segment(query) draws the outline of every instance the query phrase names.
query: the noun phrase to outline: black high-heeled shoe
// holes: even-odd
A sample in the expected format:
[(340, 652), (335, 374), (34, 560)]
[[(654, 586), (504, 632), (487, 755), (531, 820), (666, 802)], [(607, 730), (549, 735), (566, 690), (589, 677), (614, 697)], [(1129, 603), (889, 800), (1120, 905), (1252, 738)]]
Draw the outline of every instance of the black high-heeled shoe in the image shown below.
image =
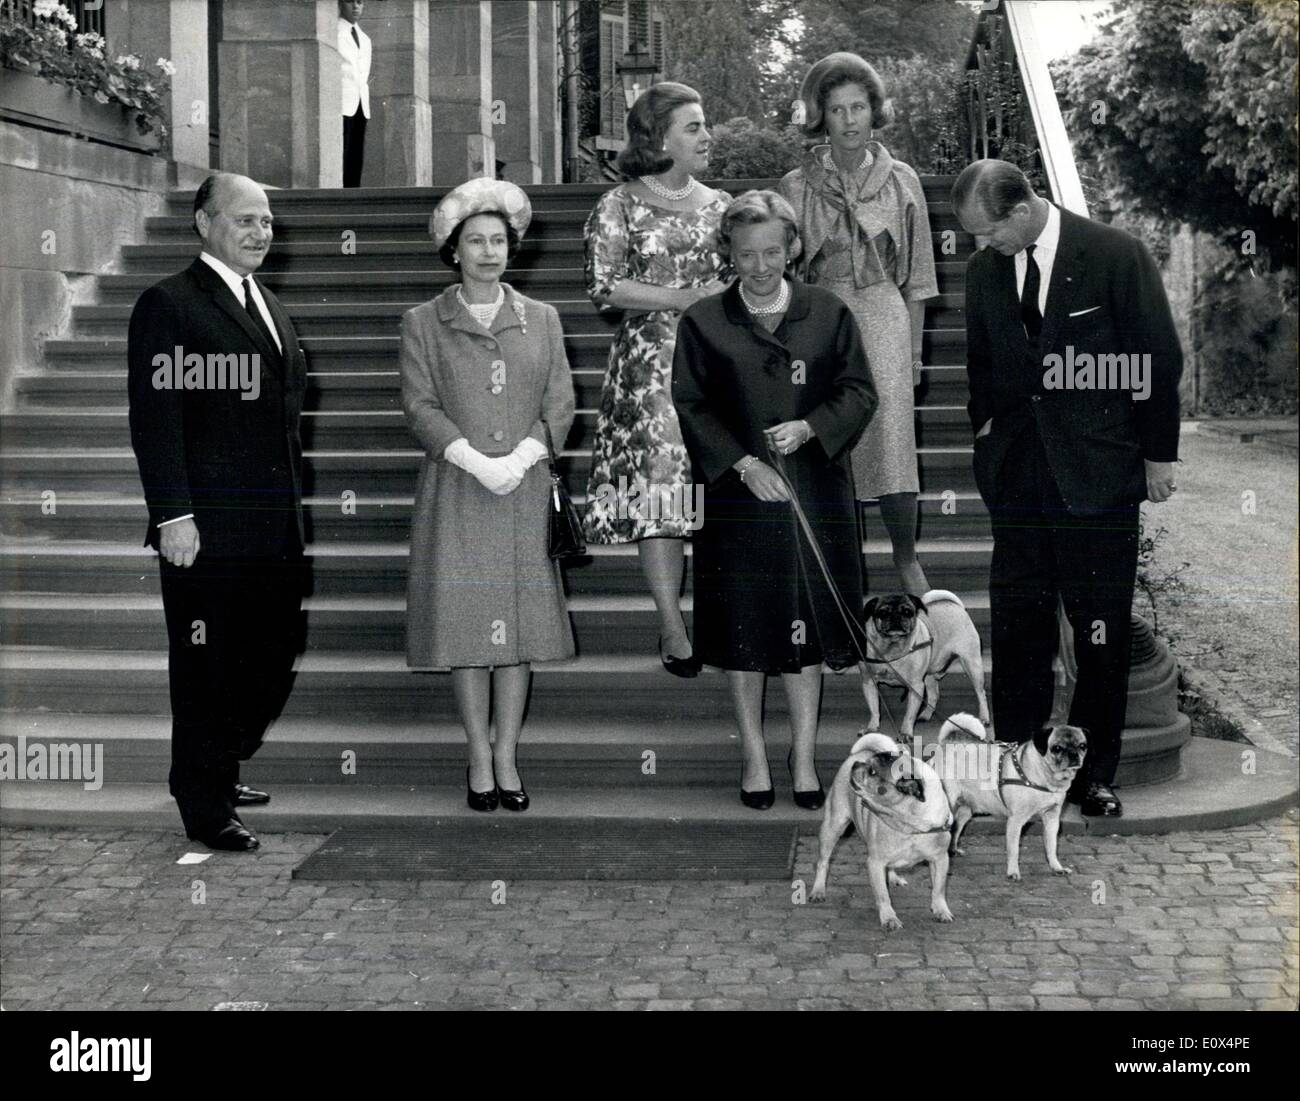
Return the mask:
[(748, 808), (756, 810), (766, 810), (771, 808), (775, 801), (775, 786), (770, 784), (767, 789), (755, 791), (746, 791), (743, 787), (743, 764), (742, 766), (742, 777), (740, 791), (741, 802)]
[(521, 783), (521, 788), (516, 791), (497, 788), (500, 802), (504, 808), (511, 811), (520, 812), (527, 810), (530, 804), (529, 798)]
[[(797, 789), (793, 789), (793, 796), (795, 804), (802, 809), (815, 810), (821, 809), (825, 801), (825, 791), (818, 776), (818, 787), (814, 790), (801, 791)], [(793, 749), (787, 754), (787, 766), (791, 776), (793, 786), (794, 776), (792, 762)]]
[(492, 790), (484, 792), (476, 792), (470, 785), (470, 766), (467, 766), (466, 775), (467, 797), (467, 804), (472, 810), (485, 812), (495, 810), (498, 804), (499, 790), (495, 784)]
[(663, 650), (663, 639), (661, 635), (658, 641), (659, 656), (666, 671), (675, 676), (688, 679), (696, 677), (702, 669), (702, 663), (693, 655), (689, 658), (680, 658), (670, 655), (666, 655)]

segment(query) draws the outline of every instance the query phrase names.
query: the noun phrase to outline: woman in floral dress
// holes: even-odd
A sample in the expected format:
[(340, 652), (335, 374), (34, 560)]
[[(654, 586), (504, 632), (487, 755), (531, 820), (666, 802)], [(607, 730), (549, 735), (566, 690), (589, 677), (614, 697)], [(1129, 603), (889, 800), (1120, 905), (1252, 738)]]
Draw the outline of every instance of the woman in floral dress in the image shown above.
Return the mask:
[(584, 529), (589, 542), (599, 544), (637, 543), (640, 562), (661, 620), (660, 656), (667, 670), (681, 677), (699, 673), (680, 608), (685, 539), (691, 527), (692, 471), (673, 405), (671, 368), (679, 314), (699, 299), (724, 291), (731, 270), (717, 251), (716, 231), (731, 196), (702, 186), (692, 175), (707, 168), (710, 139), (698, 93), (684, 85), (665, 81), (639, 96), (627, 118), (628, 142), (615, 164), (629, 180), (603, 195), (585, 225), (587, 293), (599, 308), (625, 311), (613, 341), (596, 426)]

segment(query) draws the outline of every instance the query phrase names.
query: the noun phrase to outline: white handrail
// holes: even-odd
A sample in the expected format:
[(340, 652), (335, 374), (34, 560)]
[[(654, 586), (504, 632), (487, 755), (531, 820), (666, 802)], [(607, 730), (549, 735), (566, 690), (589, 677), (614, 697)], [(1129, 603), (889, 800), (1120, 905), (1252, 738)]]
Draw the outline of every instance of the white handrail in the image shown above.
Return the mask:
[(1079, 215), (1087, 217), (1087, 206), (1068, 134), (1066, 130), (1046, 60), (1039, 45), (1033, 3), (1022, 0), (1003, 0), (1002, 7), (1038, 139), (1043, 171), (1052, 197), (1058, 204)]

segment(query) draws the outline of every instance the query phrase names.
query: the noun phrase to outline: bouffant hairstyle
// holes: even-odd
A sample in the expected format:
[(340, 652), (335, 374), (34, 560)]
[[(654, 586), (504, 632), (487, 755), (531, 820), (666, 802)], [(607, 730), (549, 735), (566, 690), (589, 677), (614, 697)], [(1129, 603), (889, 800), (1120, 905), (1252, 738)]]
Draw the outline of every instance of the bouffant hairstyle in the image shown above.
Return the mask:
[[(443, 263), (458, 273), (462, 270), (461, 264), (454, 257), (463, 227), (470, 218), (468, 216), (455, 227), (439, 250), (439, 256)], [(476, 211), (471, 217), (482, 215), (489, 215), (500, 219), (505, 229), (507, 240), (507, 262), (514, 259), (520, 249), (521, 239), (519, 234), (509, 222), (505, 214), (498, 211)]]
[(775, 221), (781, 222), (785, 231), (785, 240), (790, 260), (796, 259), (801, 250), (796, 214), (788, 201), (776, 192), (769, 190), (751, 190), (743, 193), (729, 204), (722, 217), (717, 233), (718, 251), (724, 259), (731, 261), (732, 237), (737, 226), (750, 226)]
[(848, 84), (857, 84), (866, 91), (872, 115), (872, 127), (878, 129), (890, 125), (894, 120), (893, 106), (887, 96), (883, 80), (874, 68), (860, 56), (849, 52), (836, 52), (818, 61), (809, 72), (801, 88), (801, 97), (804, 101), (805, 119), (802, 129), (804, 136), (814, 138), (824, 134), (826, 105), (831, 94), (835, 89)]
[(614, 166), (626, 179), (663, 173), (673, 166), (674, 160), (662, 150), (664, 137), (671, 124), (674, 111), (685, 104), (701, 104), (701, 97), (693, 88), (677, 82), (664, 82), (653, 85), (638, 97), (626, 117), (627, 143), (615, 159)]
[(1015, 206), (1021, 203), (1032, 203), (1035, 194), (1029, 180), (1017, 166), (1005, 161), (994, 159), (982, 159), (969, 164), (958, 176), (952, 188), (953, 210), (961, 211), (974, 205), (985, 213), (990, 220), (997, 222), (1005, 220)]

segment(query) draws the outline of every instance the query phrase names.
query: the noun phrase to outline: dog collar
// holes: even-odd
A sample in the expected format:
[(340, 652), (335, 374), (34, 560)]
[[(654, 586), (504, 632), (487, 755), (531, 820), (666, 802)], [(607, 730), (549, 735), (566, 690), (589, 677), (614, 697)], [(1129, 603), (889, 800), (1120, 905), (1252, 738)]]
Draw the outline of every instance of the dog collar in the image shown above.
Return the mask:
[[(1007, 806), (1003, 792), (1004, 786), (1024, 786), (1051, 794), (1057, 794), (1052, 789), (1029, 780), (1022, 764), (1018, 751), (1023, 750), (1025, 743), (1001, 743), (1003, 747), (998, 772), (998, 788), (999, 796), (1005, 808)], [(1001, 763), (1009, 757), (1016, 775), (1012, 777), (1004, 776), (1004, 770)]]
[[(933, 641), (932, 638), (927, 638), (914, 646), (901, 657), (904, 657), (931, 646)], [(892, 659), (864, 657), (864, 661), (871, 664), (888, 664), (899, 659)]]

